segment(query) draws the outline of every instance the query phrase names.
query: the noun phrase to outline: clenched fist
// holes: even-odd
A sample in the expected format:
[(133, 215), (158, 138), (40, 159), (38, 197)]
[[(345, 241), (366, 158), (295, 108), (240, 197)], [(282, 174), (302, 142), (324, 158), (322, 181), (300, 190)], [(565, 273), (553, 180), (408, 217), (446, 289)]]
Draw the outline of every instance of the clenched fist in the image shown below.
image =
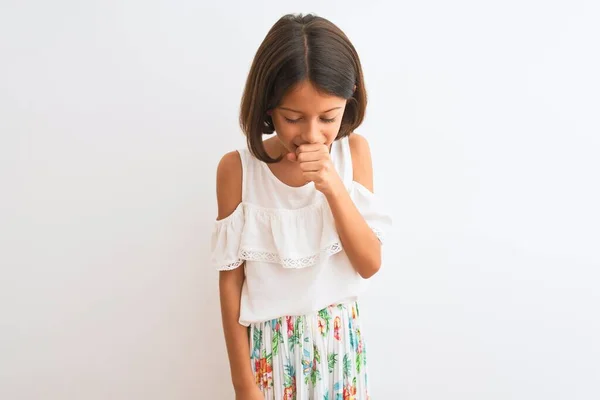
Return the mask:
[(336, 194), (345, 189), (344, 185), (331, 160), (328, 146), (324, 144), (305, 144), (298, 147), (295, 153), (287, 153), (288, 160), (299, 163), (301, 169), (304, 177), (308, 181), (314, 182), (315, 188), (327, 196), (331, 196)]

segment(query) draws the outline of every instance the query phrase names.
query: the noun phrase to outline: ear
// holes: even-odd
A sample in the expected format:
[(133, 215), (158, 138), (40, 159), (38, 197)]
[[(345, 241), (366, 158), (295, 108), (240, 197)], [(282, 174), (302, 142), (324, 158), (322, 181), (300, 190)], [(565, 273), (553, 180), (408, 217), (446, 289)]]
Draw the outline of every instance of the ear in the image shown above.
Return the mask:
[(354, 85), (353, 90), (353, 92), (355, 92), (357, 87), (358, 86)]
[(268, 109), (266, 112), (267, 115), (270, 116), (272, 115), (272, 109)]

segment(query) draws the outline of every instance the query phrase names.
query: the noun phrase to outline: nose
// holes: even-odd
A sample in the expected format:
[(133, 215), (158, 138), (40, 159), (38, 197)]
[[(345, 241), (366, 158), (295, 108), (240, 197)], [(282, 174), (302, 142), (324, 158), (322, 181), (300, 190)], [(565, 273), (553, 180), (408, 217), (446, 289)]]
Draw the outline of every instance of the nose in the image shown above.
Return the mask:
[(312, 144), (317, 143), (321, 143), (322, 141), (322, 136), (323, 136), (320, 131), (319, 128), (318, 124), (314, 122), (311, 122), (307, 127), (306, 131), (302, 134), (302, 138), (304, 142)]

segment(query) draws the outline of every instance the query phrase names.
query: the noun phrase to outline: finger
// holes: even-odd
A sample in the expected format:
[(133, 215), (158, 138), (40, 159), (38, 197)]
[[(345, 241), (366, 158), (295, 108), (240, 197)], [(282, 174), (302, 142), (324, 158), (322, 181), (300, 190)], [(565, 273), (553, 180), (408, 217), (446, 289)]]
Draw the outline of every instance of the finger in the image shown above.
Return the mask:
[(327, 159), (328, 155), (328, 154), (315, 151), (316, 152), (306, 152), (298, 153), (296, 156), (297, 161), (302, 162), (310, 162)]
[(300, 167), (303, 172), (314, 172), (318, 171), (322, 169), (322, 163), (319, 161), (313, 161), (309, 162), (302, 162), (300, 163)]
[(288, 160), (293, 162), (298, 161), (296, 154), (292, 152), (286, 154), (286, 157)]
[(297, 147), (296, 152), (297, 154), (303, 152), (317, 152), (326, 150), (328, 153), (328, 149), (326, 145), (324, 144), (318, 143), (314, 143), (316, 144), (304, 144)]
[(311, 171), (307, 171), (309, 172), (303, 172), (303, 176), (306, 180), (314, 182), (320, 180), (319, 172)]

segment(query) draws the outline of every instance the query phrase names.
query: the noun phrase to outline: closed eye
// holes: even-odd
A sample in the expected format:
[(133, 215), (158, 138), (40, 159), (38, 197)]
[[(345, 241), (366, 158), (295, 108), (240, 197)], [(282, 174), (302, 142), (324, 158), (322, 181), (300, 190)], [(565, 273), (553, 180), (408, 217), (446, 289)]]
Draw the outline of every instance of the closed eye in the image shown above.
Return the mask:
[[(303, 119), (301, 118), (295, 119), (291, 119), (286, 117), (284, 117), (285, 121), (293, 124), (298, 123)], [(332, 123), (336, 121), (335, 116), (334, 118), (327, 119), (329, 118), (320, 118), (322, 122), (327, 123)]]

